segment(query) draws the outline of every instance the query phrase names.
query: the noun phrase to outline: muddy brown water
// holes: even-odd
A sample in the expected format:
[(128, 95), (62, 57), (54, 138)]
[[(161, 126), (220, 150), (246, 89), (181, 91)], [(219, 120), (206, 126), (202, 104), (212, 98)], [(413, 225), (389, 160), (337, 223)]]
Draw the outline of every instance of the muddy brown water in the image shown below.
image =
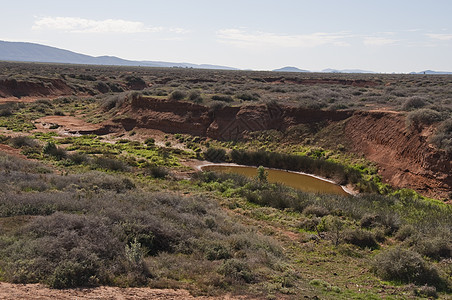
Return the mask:
[[(349, 195), (342, 187), (332, 182), (317, 178), (311, 175), (304, 174), (282, 170), (270, 169), (264, 168), (268, 174), (268, 182), (273, 183), (280, 183), (305, 192), (329, 194), (342, 195)], [(234, 173), (246, 176), (252, 178), (257, 176), (257, 168), (248, 166), (222, 165), (207, 165), (200, 168), (204, 171), (209, 171), (230, 173)]]

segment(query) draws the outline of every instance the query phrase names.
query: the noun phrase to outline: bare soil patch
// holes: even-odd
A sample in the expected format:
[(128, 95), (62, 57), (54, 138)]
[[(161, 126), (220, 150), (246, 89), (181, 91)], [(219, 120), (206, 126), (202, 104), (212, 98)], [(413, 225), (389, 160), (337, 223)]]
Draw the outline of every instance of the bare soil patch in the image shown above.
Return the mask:
[[(98, 130), (101, 126), (97, 124), (88, 123), (81, 119), (76, 117), (70, 116), (45, 116), (47, 117), (40, 118), (34, 121), (34, 125), (35, 125), (38, 131), (66, 131), (72, 133), (80, 132), (81, 133), (93, 131)], [(58, 125), (58, 128), (53, 130), (51, 129), (52, 125)]]
[(26, 158), (27, 157), (20, 153), (20, 149), (17, 149), (12, 147), (8, 145), (2, 144), (0, 144), (0, 152), (3, 152), (7, 154), (21, 158), (26, 159)]
[(244, 297), (237, 297), (228, 295), (219, 297), (195, 297), (189, 294), (188, 290), (159, 289), (143, 288), (128, 288), (108, 287), (104, 286), (95, 288), (84, 288), (57, 290), (48, 288), (40, 284), (22, 284), (0, 283), (0, 299), (30, 299), (37, 300), (58, 299), (62, 300), (69, 299), (76, 299), (80, 300), (85, 299), (129, 299), (133, 300), (150, 299), (180, 300), (185, 299), (200, 299), (204, 300), (217, 299), (251, 299)]

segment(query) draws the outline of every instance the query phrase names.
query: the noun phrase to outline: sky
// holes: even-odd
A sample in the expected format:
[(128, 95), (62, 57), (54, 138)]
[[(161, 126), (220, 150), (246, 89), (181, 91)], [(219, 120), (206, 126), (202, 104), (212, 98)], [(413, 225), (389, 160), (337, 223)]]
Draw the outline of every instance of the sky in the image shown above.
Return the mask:
[(313, 71), (319, 71), (327, 68), (340, 69), (359, 69), (385, 73), (404, 73), (423, 70), (452, 71), (452, 0), (272, 0), (161, 0), (131, 0), (125, 1), (105, 0), (39, 0), (0, 0), (2, 11), (0, 22), (0, 40), (38, 43), (94, 56), (110, 55), (132, 60), (142, 60), (215, 64), (245, 69), (270, 70), (286, 66), (292, 66)]

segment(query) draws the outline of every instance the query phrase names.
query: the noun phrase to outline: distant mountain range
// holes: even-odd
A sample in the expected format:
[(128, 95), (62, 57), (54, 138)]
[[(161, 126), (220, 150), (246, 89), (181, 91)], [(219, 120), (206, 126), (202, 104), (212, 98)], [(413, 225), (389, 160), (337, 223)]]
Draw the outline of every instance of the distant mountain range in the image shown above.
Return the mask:
[(440, 71), (424, 70), (426, 71), (416, 72), (412, 72), (409, 74), (421, 74), (438, 75), (447, 75), (452, 74), (452, 72)]
[(77, 64), (104, 65), (133, 66), (164, 67), (212, 69), (239, 70), (235, 68), (224, 66), (204, 64), (179, 63), (156, 61), (137, 61), (127, 60), (112, 56), (105, 56), (95, 57), (57, 48), (33, 43), (0, 41), (0, 60), (7, 61), (36, 62), (62, 63)]
[[(240, 70), (236, 68), (225, 66), (206, 64), (180, 63), (157, 61), (141, 61), (127, 60), (112, 56), (103, 56), (95, 57), (57, 48), (34, 43), (22, 42), (16, 42), (0, 41), (0, 61), (36, 62), (79, 64), (98, 65), (138, 66), (155, 67), (193, 68), (206, 69)], [(377, 72), (357, 69), (345, 69), (341, 70), (331, 69), (325, 69), (320, 72), (329, 73), (375, 73)], [(300, 69), (292, 66), (285, 67), (273, 70), (275, 72), (310, 72), (312, 71)], [(419, 72), (413, 72), (409, 74), (452, 74), (452, 72), (443, 72), (428, 70)]]
[(330, 73), (377, 73), (373, 71), (372, 71), (357, 69), (341, 69), (343, 70), (332, 69), (328, 68), (321, 71), (321, 72)]
[(273, 70), (271, 71), (278, 72), (311, 72), (308, 70), (303, 70), (296, 67), (286, 66), (288, 67), (285, 67)]

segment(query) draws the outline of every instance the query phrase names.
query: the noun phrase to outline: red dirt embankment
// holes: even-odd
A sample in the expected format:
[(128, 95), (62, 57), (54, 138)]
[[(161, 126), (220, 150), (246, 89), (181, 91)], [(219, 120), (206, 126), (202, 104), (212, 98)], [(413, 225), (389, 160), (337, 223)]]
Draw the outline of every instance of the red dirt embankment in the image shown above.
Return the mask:
[(437, 149), (428, 143), (428, 137), (431, 133), (429, 128), (422, 129), (418, 128), (407, 128), (404, 115), (382, 112), (355, 112), (353, 116), (346, 122), (345, 135), (354, 152), (364, 154), (366, 158), (378, 164), (383, 178), (392, 185), (400, 187), (408, 187), (418, 191), (422, 194), (437, 198), (445, 198), (448, 192), (452, 191), (452, 159), (443, 151)]
[(237, 107), (222, 107), (214, 110), (204, 106), (191, 103), (163, 100), (146, 97), (134, 99), (124, 106), (114, 120), (105, 123), (103, 127), (94, 132), (98, 134), (137, 128), (157, 129), (169, 133), (184, 133), (222, 140), (238, 140), (247, 132), (272, 129), (284, 131), (293, 125), (315, 123), (332, 123), (346, 120), (343, 135), (345, 140), (336, 142), (347, 145), (350, 151), (364, 156), (378, 165), (384, 180), (394, 186), (412, 188), (425, 195), (437, 198), (445, 198), (452, 189), (452, 171), (451, 158), (443, 151), (437, 149), (428, 143), (428, 137), (432, 131), (413, 128), (406, 128), (404, 116), (393, 112), (372, 111), (368, 112), (310, 110), (288, 106), (256, 104)]
[(104, 124), (103, 128), (95, 133), (105, 133), (117, 130), (131, 130), (135, 128), (141, 128), (158, 129), (170, 133), (184, 133), (208, 137), (221, 140), (233, 140), (241, 138), (247, 132), (272, 129), (283, 130), (300, 123), (313, 123), (327, 121), (338, 121), (346, 119), (353, 114), (349, 111), (330, 111), (314, 110), (274, 105), (256, 104), (237, 107), (225, 107), (214, 109), (192, 103), (171, 101), (145, 97), (143, 98), (131, 99), (130, 103), (125, 105), (115, 119)]
[(37, 97), (44, 96), (56, 96), (71, 95), (73, 91), (71, 87), (70, 87), (61, 79), (40, 78), (35, 80), (26, 80), (6, 79), (0, 80), (0, 98), (15, 97), (19, 98), (26, 96), (33, 96)]

